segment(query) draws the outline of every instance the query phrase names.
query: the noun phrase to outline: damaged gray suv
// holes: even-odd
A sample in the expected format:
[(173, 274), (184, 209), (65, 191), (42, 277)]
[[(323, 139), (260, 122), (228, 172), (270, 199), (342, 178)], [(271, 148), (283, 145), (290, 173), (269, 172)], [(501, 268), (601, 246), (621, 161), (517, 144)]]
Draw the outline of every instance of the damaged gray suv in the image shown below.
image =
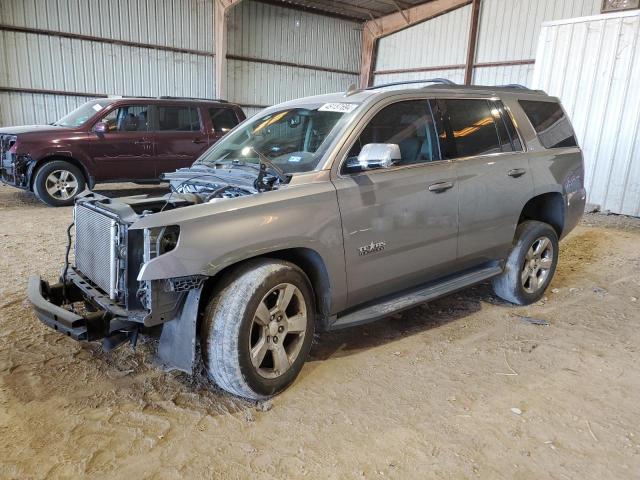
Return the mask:
[(570, 123), (557, 98), (518, 86), (494, 87), (462, 87), (442, 81), (426, 81), (430, 85), (400, 89), (381, 87), (299, 99), (268, 108), (235, 128), (190, 167), (166, 175), (172, 191), (164, 196), (140, 196), (112, 199), (87, 191), (77, 199), (74, 212), (74, 261), (67, 257), (59, 283), (50, 284), (38, 277), (30, 278), (28, 296), (39, 319), (62, 334), (83, 341), (101, 340), (106, 350), (128, 341), (134, 344), (139, 333), (159, 333), (158, 356), (167, 368), (192, 372), (199, 351), (210, 376), (221, 388), (245, 398), (260, 399), (278, 393), (291, 384), (302, 369), (315, 332), (360, 325), (489, 279), (499, 297), (518, 305), (538, 301), (552, 279), (558, 260), (558, 241), (577, 225), (585, 204), (583, 159)]

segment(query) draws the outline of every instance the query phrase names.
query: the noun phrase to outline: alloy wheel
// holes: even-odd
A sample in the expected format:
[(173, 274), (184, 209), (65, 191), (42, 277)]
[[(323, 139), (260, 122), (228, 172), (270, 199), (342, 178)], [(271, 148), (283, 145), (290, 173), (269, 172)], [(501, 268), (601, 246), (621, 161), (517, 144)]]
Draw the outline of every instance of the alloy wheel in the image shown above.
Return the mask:
[(307, 327), (307, 313), (305, 300), (299, 288), (289, 283), (282, 283), (271, 289), (262, 299), (254, 315), (250, 331), (249, 348), (251, 363), (259, 375), (265, 378), (276, 378), (282, 375), (288, 370), (298, 357), (302, 348)]
[(521, 275), (521, 281), (523, 289), (530, 294), (536, 293), (545, 285), (550, 273), (553, 264), (554, 254), (554, 249), (552, 241), (547, 236), (543, 236), (536, 239), (526, 253)]
[(46, 177), (45, 186), (46, 190), (51, 197), (60, 200), (67, 200), (75, 196), (78, 190), (78, 180), (74, 174), (67, 170), (55, 170)]

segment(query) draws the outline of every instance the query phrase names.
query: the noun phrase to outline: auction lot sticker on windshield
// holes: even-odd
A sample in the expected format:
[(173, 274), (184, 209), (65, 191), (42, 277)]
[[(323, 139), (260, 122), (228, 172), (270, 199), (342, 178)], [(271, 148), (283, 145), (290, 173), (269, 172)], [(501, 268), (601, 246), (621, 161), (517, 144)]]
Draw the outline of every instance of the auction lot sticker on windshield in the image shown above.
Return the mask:
[(326, 103), (319, 108), (318, 111), (326, 111), (333, 112), (348, 113), (354, 110), (358, 105), (351, 103)]
[(99, 104), (95, 104), (91, 107), (96, 111), (100, 111), (103, 107)]

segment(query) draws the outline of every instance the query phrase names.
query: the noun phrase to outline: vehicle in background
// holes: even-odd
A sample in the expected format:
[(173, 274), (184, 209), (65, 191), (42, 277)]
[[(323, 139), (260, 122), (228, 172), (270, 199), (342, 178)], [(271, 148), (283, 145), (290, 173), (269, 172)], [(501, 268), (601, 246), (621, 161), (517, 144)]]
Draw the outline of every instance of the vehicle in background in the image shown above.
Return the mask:
[(521, 306), (539, 300), (550, 283), (558, 262), (559, 241), (575, 227), (583, 213), (585, 199), (583, 159), (570, 123), (557, 98), (520, 87), (466, 87), (446, 84), (392, 91), (380, 87), (294, 100), (265, 110), (244, 123), (206, 152), (192, 167), (166, 175), (173, 185), (171, 194), (111, 199), (88, 192), (75, 202), (75, 265), (67, 265), (59, 283), (51, 285), (37, 276), (30, 279), (28, 294), (37, 315), (45, 324), (79, 341), (100, 340), (107, 349), (162, 324), (157, 355), (168, 367), (191, 372), (195, 364), (198, 340), (208, 373), (219, 386), (242, 397), (260, 399), (279, 392), (293, 382), (303, 366), (315, 331), (338, 329), (366, 323), (480, 282), (491, 280), (497, 296)]
[(161, 97), (159, 98), (110, 98), (89, 101), (52, 124), (0, 128), (0, 179), (3, 183), (34, 192), (40, 200), (51, 206), (71, 205), (78, 194), (86, 188), (92, 189), (96, 183), (128, 181), (141, 183), (158, 181), (161, 174), (191, 165), (203, 152), (244, 119), (245, 115), (239, 106), (225, 101)]

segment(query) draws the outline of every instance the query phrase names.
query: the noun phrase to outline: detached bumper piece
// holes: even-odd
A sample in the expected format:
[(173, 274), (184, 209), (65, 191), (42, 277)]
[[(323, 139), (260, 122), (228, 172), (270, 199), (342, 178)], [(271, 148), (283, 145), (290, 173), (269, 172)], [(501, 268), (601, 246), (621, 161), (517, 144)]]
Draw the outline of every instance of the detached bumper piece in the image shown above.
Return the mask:
[(78, 341), (90, 341), (100, 339), (109, 335), (111, 321), (114, 317), (110, 312), (102, 311), (90, 312), (84, 316), (62, 307), (63, 305), (83, 301), (84, 299), (83, 293), (73, 282), (59, 283), (51, 285), (37, 276), (31, 276), (28, 282), (28, 298), (32, 305), (37, 317), (46, 325)]

